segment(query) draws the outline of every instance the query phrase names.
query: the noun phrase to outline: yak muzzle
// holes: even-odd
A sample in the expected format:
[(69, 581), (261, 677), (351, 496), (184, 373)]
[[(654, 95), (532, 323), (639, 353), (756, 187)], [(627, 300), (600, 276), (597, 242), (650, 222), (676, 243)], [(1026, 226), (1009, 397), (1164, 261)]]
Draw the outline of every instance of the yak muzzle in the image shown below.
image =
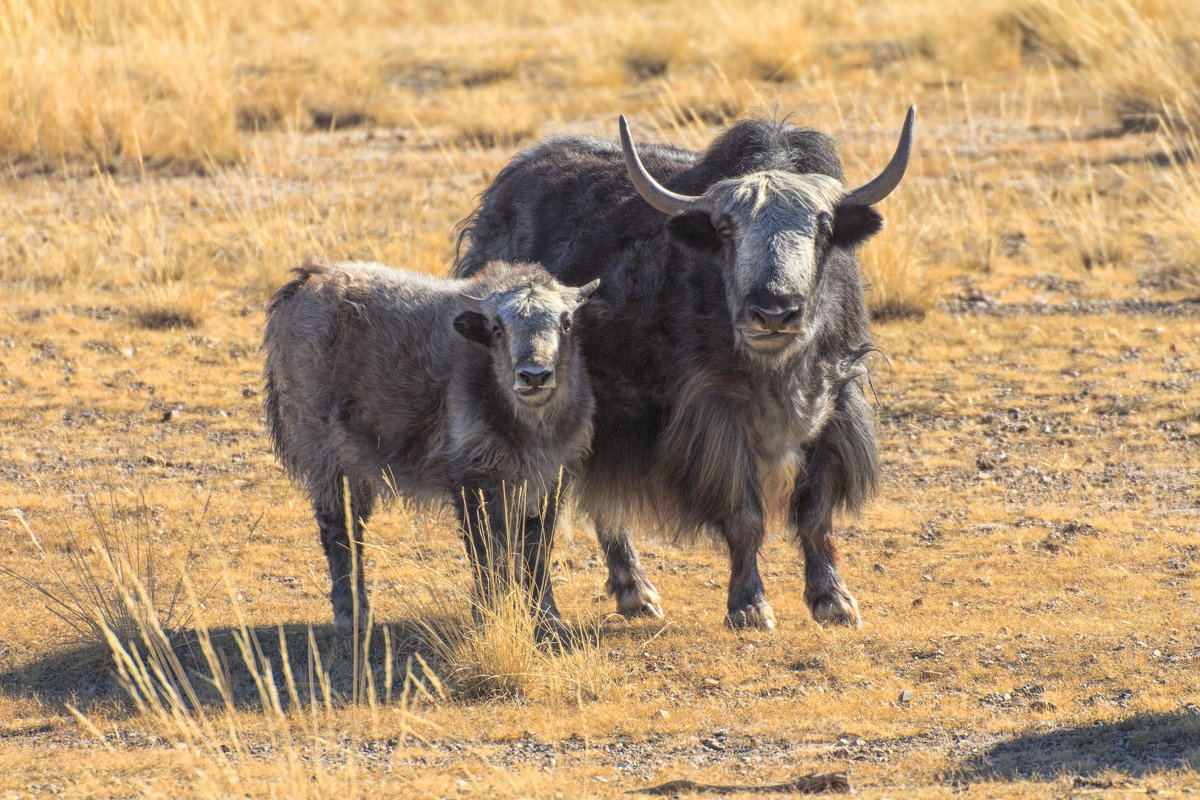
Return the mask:
[(546, 401), (556, 386), (555, 370), (551, 367), (535, 366), (518, 366), (516, 373), (513, 389), (519, 398), (528, 403), (536, 405)]
[(780, 351), (805, 332), (803, 321), (804, 301), (797, 297), (793, 297), (764, 294), (749, 298), (744, 306), (743, 321), (737, 328), (746, 345), (757, 351), (768, 354)]
[(788, 332), (796, 332), (802, 313), (802, 307), (797, 304), (775, 303), (756, 303), (752, 302), (747, 304), (747, 321), (750, 326), (769, 333)]

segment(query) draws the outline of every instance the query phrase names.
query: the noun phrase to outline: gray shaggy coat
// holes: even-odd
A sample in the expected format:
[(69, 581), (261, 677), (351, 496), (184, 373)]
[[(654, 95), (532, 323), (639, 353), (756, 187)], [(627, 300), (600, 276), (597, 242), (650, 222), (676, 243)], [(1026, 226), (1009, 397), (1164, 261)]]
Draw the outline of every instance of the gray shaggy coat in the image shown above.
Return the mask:
[(546, 571), (560, 491), (575, 475), (591, 444), (594, 402), (573, 326), (595, 285), (579, 289), (561, 286), (537, 265), (492, 263), (468, 280), (445, 280), (368, 263), (333, 263), (311, 258), (295, 270), (296, 278), (279, 289), (270, 303), (265, 335), (265, 408), (276, 454), (288, 473), (308, 490), (331, 573), (331, 599), (338, 629), (353, 627), (355, 590), (362, 622), (367, 598), (360, 557), (355, 578), (343, 491), (348, 482), (356, 546), (378, 497), (394, 493), (420, 501), (450, 501), (455, 507), (481, 591), (506, 562), (504, 536), (517, 539), (522, 575), (534, 605), (545, 616), (558, 618)]

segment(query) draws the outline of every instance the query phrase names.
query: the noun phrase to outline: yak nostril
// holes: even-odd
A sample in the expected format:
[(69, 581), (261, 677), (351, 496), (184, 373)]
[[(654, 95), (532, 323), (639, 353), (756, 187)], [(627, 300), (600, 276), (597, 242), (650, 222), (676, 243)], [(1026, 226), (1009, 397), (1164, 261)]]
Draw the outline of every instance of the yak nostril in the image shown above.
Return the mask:
[(542, 388), (553, 375), (553, 370), (549, 368), (526, 368), (517, 370), (518, 377), (523, 386), (530, 388)]
[(748, 309), (752, 322), (766, 330), (775, 331), (782, 330), (796, 321), (800, 316), (800, 308), (796, 306), (781, 307), (777, 306), (766, 307), (755, 304), (751, 304)]

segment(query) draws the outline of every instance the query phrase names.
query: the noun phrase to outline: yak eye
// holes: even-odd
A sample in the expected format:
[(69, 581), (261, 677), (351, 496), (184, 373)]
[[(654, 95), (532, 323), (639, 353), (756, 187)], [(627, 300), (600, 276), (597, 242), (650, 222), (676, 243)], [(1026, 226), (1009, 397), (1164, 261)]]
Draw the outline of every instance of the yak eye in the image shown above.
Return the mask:
[(816, 225), (819, 232), (825, 236), (831, 236), (833, 232), (833, 223), (832, 216), (826, 212), (822, 212), (817, 215)]
[(571, 314), (565, 313), (561, 316), (560, 324), (562, 331), (566, 332), (570, 330), (572, 325)]
[(492, 332), (494, 337), (499, 338), (503, 337), (504, 333), (504, 327), (501, 322), (497, 322), (493, 325)]

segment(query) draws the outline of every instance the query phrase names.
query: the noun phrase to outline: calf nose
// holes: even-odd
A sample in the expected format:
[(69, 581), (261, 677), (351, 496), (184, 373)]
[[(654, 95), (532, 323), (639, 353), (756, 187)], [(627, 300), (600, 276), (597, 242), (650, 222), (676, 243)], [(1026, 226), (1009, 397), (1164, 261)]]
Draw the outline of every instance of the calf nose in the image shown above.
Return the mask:
[(798, 321), (801, 311), (800, 306), (777, 303), (753, 303), (748, 304), (748, 312), (751, 322), (765, 330), (772, 331), (780, 331), (788, 328)]
[(555, 385), (553, 369), (544, 367), (522, 367), (517, 370), (518, 388), (551, 388)]

